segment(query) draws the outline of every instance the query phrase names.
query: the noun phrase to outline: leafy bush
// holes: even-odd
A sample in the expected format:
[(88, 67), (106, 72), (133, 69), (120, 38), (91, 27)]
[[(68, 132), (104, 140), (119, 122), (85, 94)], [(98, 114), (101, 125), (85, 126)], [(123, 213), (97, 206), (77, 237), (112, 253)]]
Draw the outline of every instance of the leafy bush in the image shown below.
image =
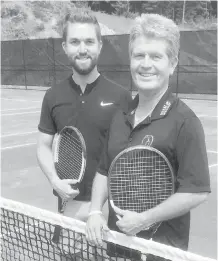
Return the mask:
[(119, 16), (124, 14), (124, 12), (129, 12), (129, 3), (126, 1), (115, 1), (115, 2), (111, 4), (115, 11), (114, 10), (114, 14), (119, 15)]
[(1, 14), (1, 18), (5, 18), (17, 16), (21, 10), (20, 6), (13, 3), (11, 6), (5, 5), (6, 6), (2, 6)]
[(45, 27), (44, 23), (40, 22), (42, 23), (38, 23), (35, 28), (36, 31), (39, 32), (43, 31), (45, 28)]
[(88, 1), (71, 1), (69, 2), (73, 3), (76, 8), (85, 8), (85, 9), (89, 8), (88, 3)]
[(124, 13), (123, 11), (123, 16), (127, 18), (134, 19), (138, 16), (139, 16), (139, 13), (134, 13), (129, 11), (125, 11)]

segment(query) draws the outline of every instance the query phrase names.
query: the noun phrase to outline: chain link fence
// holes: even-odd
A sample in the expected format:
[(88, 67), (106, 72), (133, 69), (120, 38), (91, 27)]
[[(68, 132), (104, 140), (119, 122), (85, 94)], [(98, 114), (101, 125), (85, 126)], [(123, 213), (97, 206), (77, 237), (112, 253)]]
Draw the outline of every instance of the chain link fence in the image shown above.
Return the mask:
[[(49, 87), (65, 78), (69, 76), (72, 72), (68, 59), (62, 49), (61, 43), (62, 39), (39, 39), (35, 40), (27, 40), (1, 41), (1, 84), (5, 86), (25, 86), (25, 89)], [(217, 30), (209, 31), (181, 31), (181, 45), (179, 59), (179, 63), (173, 75), (170, 80), (170, 85), (175, 93), (190, 94), (208, 94), (213, 95), (217, 94)], [(109, 35), (103, 37), (103, 48), (99, 59), (98, 68), (100, 72), (110, 79), (120, 84), (131, 91), (135, 90), (131, 77), (129, 66), (128, 45), (129, 35)]]

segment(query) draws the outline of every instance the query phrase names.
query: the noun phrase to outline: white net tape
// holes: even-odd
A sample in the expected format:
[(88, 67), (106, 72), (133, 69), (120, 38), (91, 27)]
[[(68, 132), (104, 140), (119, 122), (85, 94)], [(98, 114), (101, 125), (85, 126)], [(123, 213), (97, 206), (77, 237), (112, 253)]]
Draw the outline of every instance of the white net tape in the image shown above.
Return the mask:
[[(215, 259), (205, 257), (192, 253), (183, 251), (179, 249), (164, 245), (156, 242), (135, 237), (127, 236), (123, 234), (113, 231), (111, 231), (103, 236), (105, 241), (121, 245), (128, 248), (140, 251), (142, 255), (148, 253), (153, 255), (162, 257), (170, 260), (177, 261), (215, 261)], [(85, 234), (85, 223), (71, 218), (65, 217), (61, 215), (42, 209), (38, 208), (25, 204), (4, 198), (0, 198), (0, 204), (1, 208), (7, 210), (15, 212), (50, 223), (50, 224), (59, 225), (64, 228), (72, 230), (78, 233)]]

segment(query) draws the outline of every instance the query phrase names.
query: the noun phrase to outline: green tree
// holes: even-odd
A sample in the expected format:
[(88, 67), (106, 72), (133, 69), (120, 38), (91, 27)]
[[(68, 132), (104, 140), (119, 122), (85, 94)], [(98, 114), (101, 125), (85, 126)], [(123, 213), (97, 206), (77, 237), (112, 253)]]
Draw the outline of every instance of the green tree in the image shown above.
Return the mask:
[(211, 16), (213, 16), (217, 17), (217, 0), (213, 1), (210, 1), (209, 6), (208, 8)]
[(113, 12), (117, 15), (121, 15), (125, 13), (125, 12), (129, 12), (130, 10), (130, 2), (128, 1), (111, 1), (111, 5), (114, 9), (115, 11)]

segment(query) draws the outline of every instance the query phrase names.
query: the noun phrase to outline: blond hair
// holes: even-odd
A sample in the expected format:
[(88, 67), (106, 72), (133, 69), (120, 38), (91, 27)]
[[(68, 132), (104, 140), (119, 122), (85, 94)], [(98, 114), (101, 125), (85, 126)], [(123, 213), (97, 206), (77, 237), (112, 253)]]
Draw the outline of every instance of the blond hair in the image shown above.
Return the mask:
[(158, 14), (142, 14), (141, 16), (136, 18), (133, 26), (130, 33), (129, 46), (129, 53), (131, 57), (132, 49), (132, 45), (135, 39), (141, 36), (143, 36), (156, 39), (160, 39), (165, 40), (168, 44), (167, 53), (170, 60), (173, 60), (178, 58), (179, 49), (180, 47), (180, 34), (178, 26), (174, 23), (174, 21), (168, 18)]

